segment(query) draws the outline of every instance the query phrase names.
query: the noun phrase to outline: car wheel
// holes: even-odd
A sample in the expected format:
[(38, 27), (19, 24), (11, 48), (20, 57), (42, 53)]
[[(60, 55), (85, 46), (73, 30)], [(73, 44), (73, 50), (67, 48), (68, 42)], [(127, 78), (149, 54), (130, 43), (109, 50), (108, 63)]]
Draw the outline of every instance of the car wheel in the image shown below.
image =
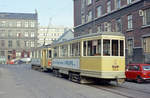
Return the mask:
[(138, 75), (136, 79), (137, 83), (142, 83), (143, 81), (143, 79), (139, 76)]

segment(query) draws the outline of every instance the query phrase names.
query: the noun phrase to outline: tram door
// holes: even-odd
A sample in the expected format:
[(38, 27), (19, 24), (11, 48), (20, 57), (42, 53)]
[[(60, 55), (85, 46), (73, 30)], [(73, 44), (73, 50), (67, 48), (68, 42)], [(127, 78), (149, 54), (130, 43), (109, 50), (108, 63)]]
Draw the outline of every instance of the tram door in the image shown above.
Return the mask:
[(46, 66), (46, 52), (45, 48), (42, 52), (42, 67), (45, 68)]

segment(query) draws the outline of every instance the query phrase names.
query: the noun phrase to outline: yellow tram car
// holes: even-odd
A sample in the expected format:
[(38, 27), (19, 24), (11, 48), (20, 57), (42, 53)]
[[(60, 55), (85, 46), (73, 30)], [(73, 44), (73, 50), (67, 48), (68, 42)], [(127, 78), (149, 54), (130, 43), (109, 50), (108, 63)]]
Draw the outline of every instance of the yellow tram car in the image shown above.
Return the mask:
[(32, 59), (31, 63), (32, 69), (34, 69), (42, 71), (51, 71), (51, 53), (52, 55), (51, 50), (51, 46), (49, 45), (45, 45), (40, 47), (39, 47), (32, 53), (34, 53), (34, 57), (32, 57)]
[(53, 55), (52, 58), (52, 66), (51, 66), (54, 73), (58, 76), (63, 75), (67, 75), (71, 81), (75, 81), (81, 83), (83, 83), (85, 79), (90, 79), (88, 78), (95, 79), (100, 79), (108, 81), (116, 80), (118, 84), (124, 82), (125, 76), (125, 37), (122, 33), (118, 32), (101, 32), (99, 33), (91, 34), (75, 38), (71, 40), (63, 41), (65, 42), (53, 43), (52, 46)]
[(46, 45), (42, 47), (44, 48), (41, 49), (41, 55), (42, 53), (41, 60), (41, 67), (42, 71), (51, 71), (51, 54), (52, 54), (51, 50), (51, 46), (50, 45)]

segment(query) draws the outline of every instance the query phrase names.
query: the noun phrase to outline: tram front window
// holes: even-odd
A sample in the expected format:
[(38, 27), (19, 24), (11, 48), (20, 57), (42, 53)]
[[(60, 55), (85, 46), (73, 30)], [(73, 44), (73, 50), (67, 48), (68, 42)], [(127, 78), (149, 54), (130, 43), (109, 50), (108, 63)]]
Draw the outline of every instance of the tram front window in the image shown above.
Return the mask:
[(110, 40), (103, 40), (103, 55), (106, 56), (110, 56)]
[(124, 41), (122, 40), (120, 40), (120, 56), (124, 56)]
[(112, 40), (112, 56), (118, 56), (118, 40)]
[(51, 50), (49, 50), (49, 58), (51, 58)]

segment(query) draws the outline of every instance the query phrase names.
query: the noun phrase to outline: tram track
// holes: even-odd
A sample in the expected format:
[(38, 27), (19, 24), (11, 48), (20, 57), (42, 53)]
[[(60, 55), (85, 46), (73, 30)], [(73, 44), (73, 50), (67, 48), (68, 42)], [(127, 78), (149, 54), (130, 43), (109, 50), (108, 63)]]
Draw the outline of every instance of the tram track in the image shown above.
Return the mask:
[(130, 98), (135, 98), (132, 96), (127, 95), (122, 92), (119, 92), (113, 89), (109, 89), (105, 87), (101, 86), (93, 85), (89, 85), (92, 87), (106, 91), (114, 94), (121, 95), (119, 96)]
[[(125, 85), (122, 85), (118, 86), (114, 83), (106, 84), (92, 83), (88, 84), (83, 84), (83, 85), (92, 87), (103, 90), (104, 91), (109, 92), (113, 94), (119, 95), (123, 97), (130, 98), (150, 98), (146, 96), (150, 96), (150, 92), (142, 89), (142, 90), (138, 88), (134, 88), (127, 86), (126, 88)], [(136, 97), (136, 94), (141, 95), (141, 97)]]
[[(86, 85), (88, 86), (103, 90), (111, 93), (119, 95), (123, 97), (132, 98), (136, 98), (135, 95), (135, 94), (144, 95), (149, 95), (150, 97), (150, 92), (141, 90), (139, 90), (131, 88), (120, 86), (111, 85), (111, 84), (106, 85), (105, 83), (105, 85), (99, 84), (101, 85), (97, 84), (89, 84), (91, 85)], [(144, 96), (143, 98), (150, 98), (145, 96)], [(137, 97), (140, 98), (142, 97)]]

